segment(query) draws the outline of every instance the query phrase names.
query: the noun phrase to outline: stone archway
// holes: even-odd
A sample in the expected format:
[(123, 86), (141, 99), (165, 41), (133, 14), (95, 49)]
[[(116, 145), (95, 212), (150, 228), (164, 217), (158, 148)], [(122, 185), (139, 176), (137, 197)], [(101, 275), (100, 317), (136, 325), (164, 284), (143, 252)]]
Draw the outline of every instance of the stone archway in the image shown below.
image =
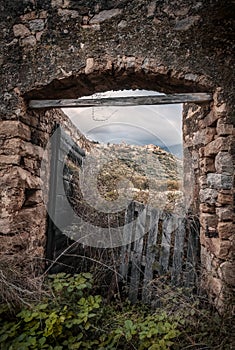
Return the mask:
[[(126, 88), (141, 88), (169, 92), (179, 92), (210, 91), (214, 93), (213, 102), (208, 106), (185, 105), (184, 110), (184, 142), (193, 160), (193, 170), (196, 178), (194, 211), (200, 215), (202, 253), (208, 291), (219, 307), (228, 299), (234, 280), (232, 266), (233, 262), (234, 206), (234, 119), (232, 115), (233, 98), (231, 94), (232, 80), (230, 70), (233, 60), (230, 48), (231, 37), (225, 33), (231, 31), (229, 6), (222, 9), (217, 3), (190, 7), (182, 1), (170, 4), (164, 0), (159, 7), (147, 1), (131, 5), (124, 1), (96, 6), (92, 2), (87, 5), (82, 2), (78, 5), (73, 1), (48, 1), (35, 3), (31, 2), (13, 9), (10, 4), (5, 10), (5, 16), (2, 23), (6, 31), (2, 42), (4, 49), (0, 59), (4, 84), (1, 99), (1, 161), (2, 195), (1, 233), (6, 244), (6, 251), (11, 252), (18, 249), (22, 252), (26, 251), (43, 258), (45, 225), (45, 210), (40, 197), (40, 185), (38, 171), (42, 150), (52, 130), (52, 120), (62, 120), (70, 127), (61, 112), (54, 110), (37, 113), (27, 110), (27, 100), (31, 98), (71, 98), (111, 89)], [(211, 17), (204, 16), (210, 11)], [(179, 8), (183, 4), (184, 12)], [(15, 235), (21, 233), (18, 240)]]

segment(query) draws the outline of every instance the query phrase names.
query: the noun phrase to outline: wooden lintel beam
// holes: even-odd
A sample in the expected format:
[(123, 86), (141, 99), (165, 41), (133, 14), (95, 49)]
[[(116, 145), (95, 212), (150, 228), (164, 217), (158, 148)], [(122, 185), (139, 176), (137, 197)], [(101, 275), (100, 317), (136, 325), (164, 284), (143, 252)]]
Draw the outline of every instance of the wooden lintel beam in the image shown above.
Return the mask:
[(184, 103), (201, 103), (208, 102), (212, 100), (212, 95), (209, 93), (187, 93), (183, 94), (176, 94), (160, 95), (138, 96), (118, 97), (96, 98), (88, 98), (90, 99), (82, 98), (77, 99), (43, 100), (29, 100), (29, 107), (34, 109), (43, 108), (62, 108), (91, 107), (114, 106), (124, 107), (128, 106), (147, 105), (177, 104)]

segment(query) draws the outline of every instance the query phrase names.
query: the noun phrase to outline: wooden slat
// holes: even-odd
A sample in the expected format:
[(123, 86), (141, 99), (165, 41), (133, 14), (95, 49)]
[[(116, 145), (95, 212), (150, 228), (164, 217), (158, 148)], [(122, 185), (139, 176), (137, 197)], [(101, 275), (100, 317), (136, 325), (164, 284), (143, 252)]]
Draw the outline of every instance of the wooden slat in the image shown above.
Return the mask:
[(148, 235), (147, 247), (146, 252), (146, 258), (144, 276), (142, 295), (142, 301), (146, 303), (151, 301), (151, 292), (149, 286), (149, 284), (153, 277), (153, 265), (155, 260), (156, 252), (156, 247), (155, 247), (157, 240), (158, 231), (158, 227), (160, 212), (159, 210), (153, 208), (150, 212), (150, 227)]
[(58, 123), (55, 126), (56, 135), (52, 139), (50, 165), (50, 173), (49, 194), (48, 211), (51, 215), (48, 215), (48, 228), (47, 232), (46, 255), (46, 266), (49, 268), (51, 265), (54, 258), (55, 242), (54, 243), (55, 237), (55, 226), (52, 218), (55, 216), (56, 204), (57, 183), (58, 161), (58, 150), (59, 152), (61, 134)]
[(142, 204), (142, 209), (143, 209), (139, 214), (137, 219), (136, 220), (136, 237), (140, 237), (139, 239), (134, 242), (133, 256), (132, 259), (131, 275), (130, 280), (129, 299), (132, 303), (136, 303), (138, 299), (138, 294), (140, 281), (141, 271), (142, 254), (143, 246), (143, 238), (145, 233), (146, 215), (147, 209)]
[(193, 221), (194, 220), (189, 220), (188, 225), (189, 232), (188, 241), (187, 257), (186, 266), (186, 271), (185, 286), (187, 287), (191, 287), (195, 285), (196, 277), (197, 279), (197, 274), (196, 269), (198, 261), (199, 238), (199, 230), (198, 223)]
[(131, 202), (126, 211), (125, 216), (125, 225), (123, 231), (123, 245), (121, 249), (121, 257), (120, 274), (124, 280), (127, 280), (128, 268), (129, 267), (130, 255), (131, 244), (127, 244), (127, 243), (132, 236), (133, 232), (132, 233), (133, 228), (134, 214), (135, 203)]
[(180, 283), (182, 267), (183, 252), (185, 235), (185, 220), (182, 218), (178, 218), (177, 223), (177, 228), (175, 232), (174, 250), (173, 261), (172, 271), (171, 280), (172, 284), (178, 286)]
[(170, 251), (171, 239), (171, 235), (174, 230), (174, 226), (175, 224), (174, 219), (172, 215), (166, 212), (162, 227), (162, 235), (161, 250), (159, 263), (160, 267), (160, 274), (163, 275), (163, 274), (168, 272), (169, 263)]
[(209, 93), (187, 93), (183, 94), (175, 94), (159, 95), (139, 96), (121, 97), (99, 98), (92, 98), (88, 99), (82, 98), (77, 99), (43, 100), (29, 100), (29, 107), (34, 109), (43, 108), (54, 108), (83, 107), (81, 108), (88, 107), (115, 106), (125, 106), (148, 105), (177, 104), (180, 103), (199, 103), (208, 102), (212, 100), (212, 95)]

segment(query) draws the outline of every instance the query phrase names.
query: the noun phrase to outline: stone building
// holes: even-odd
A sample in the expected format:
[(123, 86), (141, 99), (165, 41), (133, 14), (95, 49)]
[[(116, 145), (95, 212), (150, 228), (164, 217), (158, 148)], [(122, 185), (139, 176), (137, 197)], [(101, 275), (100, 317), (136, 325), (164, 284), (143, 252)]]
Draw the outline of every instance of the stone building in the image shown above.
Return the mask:
[[(3, 245), (2, 254), (10, 255), (20, 251), (19, 264), (33, 273), (40, 270), (44, 255), (46, 231), (46, 210), (43, 201), (39, 173), (40, 163), (46, 143), (50, 136), (55, 121), (60, 121), (72, 133), (72, 126), (60, 110), (53, 109), (31, 110), (28, 106), (29, 99), (62, 98), (75, 98), (96, 92), (121, 89), (149, 89), (166, 93), (191, 92), (210, 92), (213, 96), (212, 101), (204, 104), (185, 104), (183, 111), (183, 128), (185, 155), (185, 192), (191, 184), (192, 175), (194, 180), (192, 212), (200, 218), (201, 228), (200, 236), (203, 280), (210, 296), (219, 308), (228, 305), (234, 285), (234, 165), (235, 161), (234, 132), (235, 119), (234, 114), (233, 75), (234, 67), (232, 2), (221, 1), (151, 0), (109, 0), (105, 1), (81, 0), (17, 0), (8, 2), (0, 1), (1, 50), (0, 55), (1, 78), (0, 111), (0, 186), (1, 190), (0, 213), (0, 232)], [(77, 135), (81, 145), (86, 148), (90, 146), (81, 135)]]

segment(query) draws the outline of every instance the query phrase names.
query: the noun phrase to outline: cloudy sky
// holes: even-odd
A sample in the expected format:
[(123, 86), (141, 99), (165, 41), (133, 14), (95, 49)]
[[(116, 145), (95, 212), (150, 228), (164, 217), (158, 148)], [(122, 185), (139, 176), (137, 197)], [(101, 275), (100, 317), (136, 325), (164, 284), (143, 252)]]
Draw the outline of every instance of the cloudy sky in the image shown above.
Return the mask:
[[(120, 143), (124, 141), (127, 143), (140, 145), (153, 144), (165, 147), (182, 143), (182, 105), (178, 104), (171, 105), (116, 107), (71, 108), (62, 109), (71, 119), (78, 129), (90, 139), (104, 143)], [(111, 91), (94, 95), (100, 97), (155, 95), (159, 93), (153, 91), (137, 90), (124, 90), (122, 91)]]

